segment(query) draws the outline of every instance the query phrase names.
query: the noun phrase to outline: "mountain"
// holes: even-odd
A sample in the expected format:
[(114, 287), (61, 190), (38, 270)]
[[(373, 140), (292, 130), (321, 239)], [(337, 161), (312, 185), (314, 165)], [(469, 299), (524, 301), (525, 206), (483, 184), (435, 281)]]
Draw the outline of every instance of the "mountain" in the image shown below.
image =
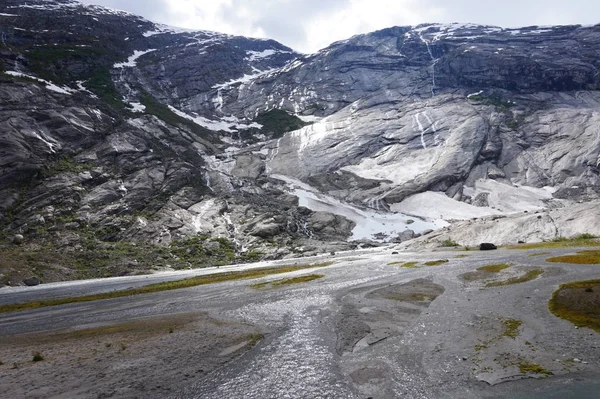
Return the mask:
[[(194, 267), (342, 250), (378, 242), (401, 241), (442, 228), (415, 241), (435, 246), (439, 235), (458, 238), (464, 246), (479, 242), (486, 217), (514, 220), (516, 213), (541, 220), (539, 229), (522, 229), (528, 222), (511, 223), (497, 243), (551, 238), (561, 235), (600, 232), (595, 209), (598, 197), (600, 156), (600, 57), (600, 25), (507, 29), (469, 24), (427, 24), (414, 27), (394, 27), (337, 42), (314, 54), (302, 55), (275, 41), (234, 36), (205, 31), (188, 31), (157, 24), (131, 14), (67, 0), (5, 0), (0, 6), (0, 205), (4, 255), (0, 283), (15, 283), (33, 273), (45, 281), (144, 272), (152, 268)], [(566, 214), (564, 226), (552, 226), (554, 209)], [(571, 221), (568, 209), (581, 202)], [(475, 217), (484, 219), (455, 224)]]

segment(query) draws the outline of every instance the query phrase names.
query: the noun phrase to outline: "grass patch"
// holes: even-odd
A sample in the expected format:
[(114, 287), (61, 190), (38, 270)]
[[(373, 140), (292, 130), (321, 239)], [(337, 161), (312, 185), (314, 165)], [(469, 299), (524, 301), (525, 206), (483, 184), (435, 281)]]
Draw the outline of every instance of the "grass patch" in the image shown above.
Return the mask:
[(501, 336), (502, 337), (508, 337), (512, 339), (516, 339), (516, 338), (519, 334), (519, 329), (522, 324), (522, 321), (514, 319), (504, 319), (503, 318), (502, 323), (504, 325), (505, 329)]
[(478, 271), (482, 271), (492, 273), (497, 273), (512, 266), (511, 264), (503, 263), (501, 264), (492, 264), (484, 266), (477, 268)]
[(272, 109), (272, 110), (262, 113), (255, 118), (254, 121), (262, 125), (261, 132), (268, 135), (273, 139), (281, 138), (287, 132), (299, 129), (309, 124), (304, 122), (299, 118), (286, 112), (286, 111), (278, 109)]
[(438, 266), (449, 262), (449, 260), (445, 259), (441, 259), (443, 260), (439, 260), (424, 262), (424, 266), (428, 266), (429, 267), (434, 266)]
[(578, 236), (570, 238), (560, 237), (556, 237), (551, 241), (535, 243), (530, 243), (508, 246), (507, 249), (532, 249), (555, 248), (582, 247), (593, 247), (600, 246), (600, 242), (596, 236), (586, 233), (585, 233)]
[(528, 271), (521, 276), (508, 279), (504, 281), (496, 281), (490, 282), (485, 285), (486, 288), (504, 286), (521, 283), (533, 280), (545, 272), (541, 269), (534, 269)]
[(176, 127), (185, 126), (200, 137), (212, 143), (219, 143), (220, 141), (214, 132), (199, 125), (175, 113), (167, 106), (159, 102), (151, 95), (148, 92), (141, 90), (140, 103), (146, 107), (145, 112), (154, 115), (166, 123)]
[(259, 283), (250, 285), (249, 288), (260, 289), (269, 287), (270, 288), (274, 288), (286, 285), (297, 284), (301, 283), (308, 282), (325, 277), (321, 274), (312, 274), (308, 275), (272, 281), (264, 282)]
[(539, 364), (530, 363), (525, 361), (526, 362), (519, 363), (518, 367), (519, 367), (520, 372), (526, 374), (537, 374), (548, 375), (552, 375), (554, 374), (550, 371), (544, 368)]
[(384, 296), (385, 299), (404, 302), (430, 302), (436, 299), (438, 295), (436, 294), (432, 294), (416, 292), (411, 293), (389, 293)]
[(527, 255), (530, 257), (535, 257), (547, 255), (550, 253), (548, 252), (536, 252), (538, 253), (534, 253)]
[(403, 268), (418, 268), (418, 262), (414, 262), (414, 261), (412, 262), (407, 262), (402, 265)]
[(386, 265), (403, 265), (407, 262), (398, 261), (400, 262), (391, 262)]
[(600, 280), (591, 280), (561, 284), (558, 290), (554, 292), (548, 306), (551, 313), (558, 317), (569, 321), (579, 327), (588, 327), (600, 333)]
[(332, 262), (309, 265), (286, 266), (255, 269), (235, 272), (228, 272), (194, 277), (182, 280), (163, 282), (126, 290), (75, 297), (38, 301), (23, 303), (4, 305), (0, 306), (0, 313), (7, 312), (19, 311), (66, 304), (86, 302), (144, 294), (192, 287), (209, 284), (246, 279), (252, 279), (274, 274), (280, 274), (305, 269), (329, 266)]
[(451, 239), (447, 239), (441, 242), (441, 244), (442, 247), (457, 247), (461, 245)]
[(559, 263), (582, 264), (600, 264), (600, 250), (587, 250), (585, 251), (581, 251), (576, 254), (563, 256), (553, 257), (546, 259), (547, 262)]
[(39, 362), (44, 360), (44, 358), (41, 354), (40, 352), (34, 352), (32, 362)]

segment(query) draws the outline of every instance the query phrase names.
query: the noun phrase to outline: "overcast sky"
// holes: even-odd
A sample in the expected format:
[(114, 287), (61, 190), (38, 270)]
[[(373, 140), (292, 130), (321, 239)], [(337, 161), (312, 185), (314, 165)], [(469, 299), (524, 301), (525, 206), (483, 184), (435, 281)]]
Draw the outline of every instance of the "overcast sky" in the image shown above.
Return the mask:
[(153, 21), (184, 28), (211, 30), (231, 34), (274, 39), (298, 51), (309, 53), (325, 47), (331, 43), (357, 34), (397, 25), (413, 25), (429, 22), (469, 22), (507, 27), (517, 27), (534, 25), (581, 24), (600, 24), (600, 1), (596, 0), (424, 0), (83, 0), (84, 3), (97, 4), (128, 11), (145, 17)]

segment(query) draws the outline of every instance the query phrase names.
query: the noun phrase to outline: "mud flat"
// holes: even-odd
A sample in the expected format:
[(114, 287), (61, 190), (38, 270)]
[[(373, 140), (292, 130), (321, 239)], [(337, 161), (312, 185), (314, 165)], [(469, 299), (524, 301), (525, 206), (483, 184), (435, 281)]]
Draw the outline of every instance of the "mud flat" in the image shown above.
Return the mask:
[[(550, 248), (542, 257), (539, 250), (518, 250), (399, 253), (387, 248), (332, 256), (326, 266), (251, 279), (215, 283), (177, 290), (0, 314), (0, 397), (143, 398), (294, 398), (317, 397), (340, 398), (547, 398), (562, 392), (577, 392), (577, 398), (595, 398), (600, 377), (600, 335), (592, 324), (582, 322), (581, 315), (597, 320), (600, 303), (599, 265), (549, 262), (545, 259), (571, 256), (573, 248)], [(43, 296), (43, 286), (30, 294)], [(37, 352), (44, 360), (32, 361)]]

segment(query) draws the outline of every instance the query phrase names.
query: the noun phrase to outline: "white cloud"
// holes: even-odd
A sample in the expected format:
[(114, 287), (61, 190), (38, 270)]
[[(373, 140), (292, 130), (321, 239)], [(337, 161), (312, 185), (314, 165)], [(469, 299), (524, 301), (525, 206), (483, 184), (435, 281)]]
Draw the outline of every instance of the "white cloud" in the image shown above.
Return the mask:
[(312, 21), (308, 21), (306, 27), (306, 48), (313, 51), (325, 47), (334, 41), (346, 39), (356, 34), (365, 33), (393, 26), (420, 24), (425, 21), (434, 22), (440, 19), (443, 15), (441, 9), (428, 5), (427, 2), (415, 0), (351, 0), (346, 8), (333, 15), (321, 15)]
[(469, 22), (512, 27), (531, 25), (570, 24), (594, 24), (600, 22), (600, 3), (596, 0), (507, 0), (500, 2), (474, 0), (127, 0), (82, 0), (87, 3), (95, 3), (117, 8), (123, 8), (154, 21), (190, 29), (203, 29), (238, 35), (274, 39), (301, 52), (313, 52), (335, 41), (345, 39), (357, 34), (400, 25), (413, 25), (429, 22)]

